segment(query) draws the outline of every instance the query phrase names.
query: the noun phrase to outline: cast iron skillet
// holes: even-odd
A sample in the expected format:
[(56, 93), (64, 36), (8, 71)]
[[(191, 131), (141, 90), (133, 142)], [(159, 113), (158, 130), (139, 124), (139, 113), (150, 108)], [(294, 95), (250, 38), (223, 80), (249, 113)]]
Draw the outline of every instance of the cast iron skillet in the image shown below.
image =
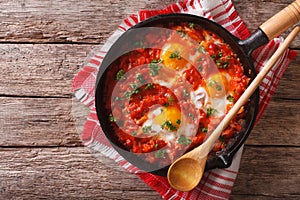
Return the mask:
[[(252, 63), (251, 56), (252, 51), (259, 47), (283, 32), (300, 20), (300, 0), (297, 0), (292, 4), (260, 26), (250, 37), (245, 40), (240, 40), (234, 36), (220, 25), (204, 18), (187, 14), (172, 14), (155, 16), (139, 23), (128, 30), (114, 43), (101, 64), (97, 77), (95, 98), (97, 115), (102, 128), (106, 136), (113, 146), (126, 160), (143, 170), (157, 175), (166, 176), (168, 168), (168, 166), (158, 170), (156, 167), (127, 150), (125, 148), (118, 140), (110, 124), (108, 115), (109, 111), (105, 108), (106, 100), (105, 95), (103, 92), (106, 86), (105, 80), (111, 64), (120, 56), (124, 54), (123, 45), (132, 38), (140, 28), (149, 27), (155, 27), (159, 24), (171, 22), (177, 23), (188, 22), (200, 25), (204, 29), (214, 32), (223, 39), (226, 43), (230, 45), (233, 50), (238, 56), (245, 69), (245, 73), (253, 80), (256, 75), (255, 70)], [(207, 161), (205, 169), (206, 170), (217, 168), (224, 168), (229, 167), (235, 154), (243, 144), (249, 135), (253, 127), (255, 121), (258, 108), (259, 96), (259, 92), (257, 89), (250, 99), (247, 107), (245, 121), (242, 129), (230, 145), (225, 150), (211, 158)]]

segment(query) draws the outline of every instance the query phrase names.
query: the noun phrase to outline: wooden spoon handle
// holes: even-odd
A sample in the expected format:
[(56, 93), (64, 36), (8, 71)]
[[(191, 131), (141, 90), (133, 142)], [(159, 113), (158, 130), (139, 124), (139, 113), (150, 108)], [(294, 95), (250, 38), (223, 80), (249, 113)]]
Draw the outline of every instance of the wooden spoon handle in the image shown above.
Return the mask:
[(260, 26), (259, 28), (268, 36), (269, 40), (271, 40), (285, 31), (295, 24), (299, 21), (300, 21), (300, 0), (296, 0), (284, 9), (272, 17)]
[(230, 121), (236, 114), (243, 105), (245, 104), (256, 89), (264, 78), (281, 56), (288, 47), (295, 37), (296, 37), (300, 30), (300, 26), (296, 26), (281, 45), (279, 47), (272, 56), (263, 68), (258, 74), (235, 104), (233, 106), (225, 116), (224, 118), (213, 132), (204, 143), (202, 148), (206, 148), (210, 149), (215, 142), (219, 137), (223, 130), (225, 128), (229, 125)]

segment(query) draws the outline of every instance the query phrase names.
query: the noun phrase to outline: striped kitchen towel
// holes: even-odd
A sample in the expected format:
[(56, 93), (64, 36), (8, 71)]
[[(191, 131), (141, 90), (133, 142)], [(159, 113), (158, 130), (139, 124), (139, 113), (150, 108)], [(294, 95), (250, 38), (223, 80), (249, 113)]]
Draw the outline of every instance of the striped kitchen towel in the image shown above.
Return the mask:
[[(144, 181), (161, 195), (165, 199), (229, 199), (235, 180), (237, 176), (242, 152), (242, 147), (236, 155), (231, 166), (226, 169), (217, 169), (211, 170), (205, 173), (199, 185), (193, 190), (189, 192), (182, 192), (174, 190), (170, 187), (166, 178), (143, 172), (138, 169), (129, 163), (114, 150), (106, 138), (102, 131), (98, 121), (94, 103), (95, 83), (98, 70), (104, 57), (114, 42), (128, 29), (137, 23), (150, 17), (161, 14), (174, 13), (187, 13), (205, 17), (218, 23), (224, 27), (234, 35), (241, 39), (247, 38), (250, 34), (244, 23), (238, 15), (231, 1), (229, 0), (187, 0), (183, 2), (173, 4), (162, 10), (143, 10), (126, 18), (119, 26), (117, 30), (107, 40), (103, 46), (99, 46), (93, 51), (81, 70), (74, 79), (72, 87), (75, 97), (81, 101), (85, 105), (90, 107), (90, 114), (87, 118), (81, 136), (84, 145), (97, 151), (114, 160), (128, 171), (136, 174)], [(263, 81), (260, 87), (260, 98), (259, 111), (257, 121), (261, 117), (269, 102), (278, 84), (280, 79), (292, 58), (295, 56), (295, 52), (287, 50), (280, 60)], [(253, 53), (253, 59), (256, 70), (260, 70), (283, 41), (283, 38), (277, 38)]]

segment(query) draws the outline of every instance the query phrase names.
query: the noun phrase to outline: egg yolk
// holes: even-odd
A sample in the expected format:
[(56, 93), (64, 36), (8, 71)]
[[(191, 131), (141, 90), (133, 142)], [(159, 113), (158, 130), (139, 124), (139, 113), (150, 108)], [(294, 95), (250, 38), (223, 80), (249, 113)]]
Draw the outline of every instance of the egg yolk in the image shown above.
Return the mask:
[(229, 83), (226, 77), (223, 75), (219, 73), (217, 74), (211, 75), (208, 79), (206, 83), (207, 90), (210, 97), (216, 98), (225, 96), (227, 92), (229, 87)]
[(172, 69), (179, 70), (187, 66), (189, 57), (189, 53), (187, 49), (181, 44), (175, 43), (168, 43), (163, 47), (163, 51), (162, 52), (161, 57), (165, 66)]
[(163, 128), (171, 131), (175, 131), (179, 128), (181, 121), (181, 114), (180, 110), (176, 107), (175, 107), (169, 106), (171, 107), (165, 107), (161, 108), (161, 112), (155, 119), (155, 121), (156, 123), (161, 125), (162, 127)]

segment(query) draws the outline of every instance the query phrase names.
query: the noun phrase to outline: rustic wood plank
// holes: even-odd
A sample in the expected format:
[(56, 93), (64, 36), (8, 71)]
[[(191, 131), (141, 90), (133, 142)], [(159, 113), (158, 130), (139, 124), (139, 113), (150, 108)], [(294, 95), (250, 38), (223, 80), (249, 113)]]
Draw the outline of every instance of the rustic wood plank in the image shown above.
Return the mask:
[(138, 199), (159, 199), (159, 195), (134, 175), (126, 172), (117, 166), (113, 161), (101, 157), (97, 159), (85, 148), (38, 148), (4, 149), (0, 148), (1, 155), (0, 166), (0, 199), (92, 199), (127, 199), (129, 200), (133, 198)]
[(66, 44), (52, 45), (46, 45), (40, 44), (36, 45), (30, 44), (0, 44), (0, 72), (1, 76), (0, 81), (0, 95), (27, 96), (46, 96), (67, 97), (71, 97), (71, 88), (72, 80), (81, 67), (84, 61), (89, 54), (92, 48), (90, 45), (71, 45)]
[[(0, 197), (3, 199), (15, 198), (36, 199), (42, 198), (53, 199), (61, 199), (65, 198), (72, 199), (78, 198), (107, 199), (160, 199), (158, 194), (150, 189), (147, 185), (134, 175), (125, 172), (112, 161), (102, 157), (95, 157), (85, 148), (71, 148), (1, 148), (0, 173)], [(240, 196), (244, 197), (248, 195), (254, 197), (261, 196), (265, 199), (275, 197), (285, 199), (295, 199), (300, 197), (299, 184), (299, 173), (300, 156), (298, 148), (279, 148), (269, 147), (265, 148), (249, 147), (246, 146), (243, 156), (240, 172), (233, 191), (233, 197)], [(244, 199), (242, 198), (232, 198), (235, 199)]]
[[(0, 21), (1, 25), (0, 36), (0, 42), (28, 42), (39, 43), (54, 42), (101, 43), (115, 30), (120, 23), (122, 19), (131, 14), (143, 9), (160, 9), (172, 3), (179, 2), (175, 0), (158, 1), (154, 0), (132, 1), (128, 0), (116, 1), (103, 0), (91, 1), (76, 1), (72, 0), (66, 1), (58, 0), (54, 2), (50, 0), (43, 1), (33, 0), (28, 0), (24, 1), (0, 1)], [(280, 1), (267, 1), (263, 2), (255, 0), (247, 1), (237, 0), (233, 0), (235, 6), (242, 18), (246, 23), (249, 29), (253, 31), (262, 23), (277, 12), (294, 0)], [(300, 48), (300, 38), (298, 37), (292, 45)]]
[[(0, 87), (0, 95), (27, 96), (46, 96), (67, 97), (71, 97), (71, 87), (72, 81), (86, 59), (91, 53), (93, 49), (100, 48), (96, 45), (60, 44), (0, 44), (0, 76), (1, 74), (0, 83), (3, 87)], [(297, 83), (300, 82), (300, 73), (299, 69), (300, 57), (300, 49), (298, 55), (291, 63), (283, 77), (275, 94), (275, 98), (296, 99), (300, 99), (300, 94)]]
[(75, 146), (81, 145), (78, 134), (74, 125), (74, 120), (72, 116), (72, 100), (64, 98), (0, 98), (1, 107), (0, 112), (0, 146)]
[(300, 199), (300, 167), (300, 148), (274, 147), (276, 148), (270, 147), (251, 147), (247, 146), (244, 150), (239, 173), (232, 193), (246, 196), (248, 195), (254, 197), (258, 196), (273, 197), (284, 199)]
[(70, 0), (68, 1), (58, 0), (54, 2), (51, 0), (42, 1), (34, 0), (28, 0), (24, 1), (0, 1), (0, 20), (1, 24), (0, 37), (0, 42), (32, 42), (37, 43), (53, 42), (100, 43), (110, 35), (117, 27), (123, 18), (142, 9), (163, 8), (173, 1), (168, 0), (163, 2), (155, 0), (132, 1), (128, 0), (114, 1), (107, 0), (83, 1)]
[(286, 100), (284, 101), (278, 100), (271, 101), (262, 117), (251, 133), (247, 141), (247, 144), (252, 145), (284, 145), (282, 146), (289, 145), (300, 146), (300, 135), (297, 133), (300, 133), (300, 125), (299, 127), (300, 119), (299, 101), (293, 100)]

